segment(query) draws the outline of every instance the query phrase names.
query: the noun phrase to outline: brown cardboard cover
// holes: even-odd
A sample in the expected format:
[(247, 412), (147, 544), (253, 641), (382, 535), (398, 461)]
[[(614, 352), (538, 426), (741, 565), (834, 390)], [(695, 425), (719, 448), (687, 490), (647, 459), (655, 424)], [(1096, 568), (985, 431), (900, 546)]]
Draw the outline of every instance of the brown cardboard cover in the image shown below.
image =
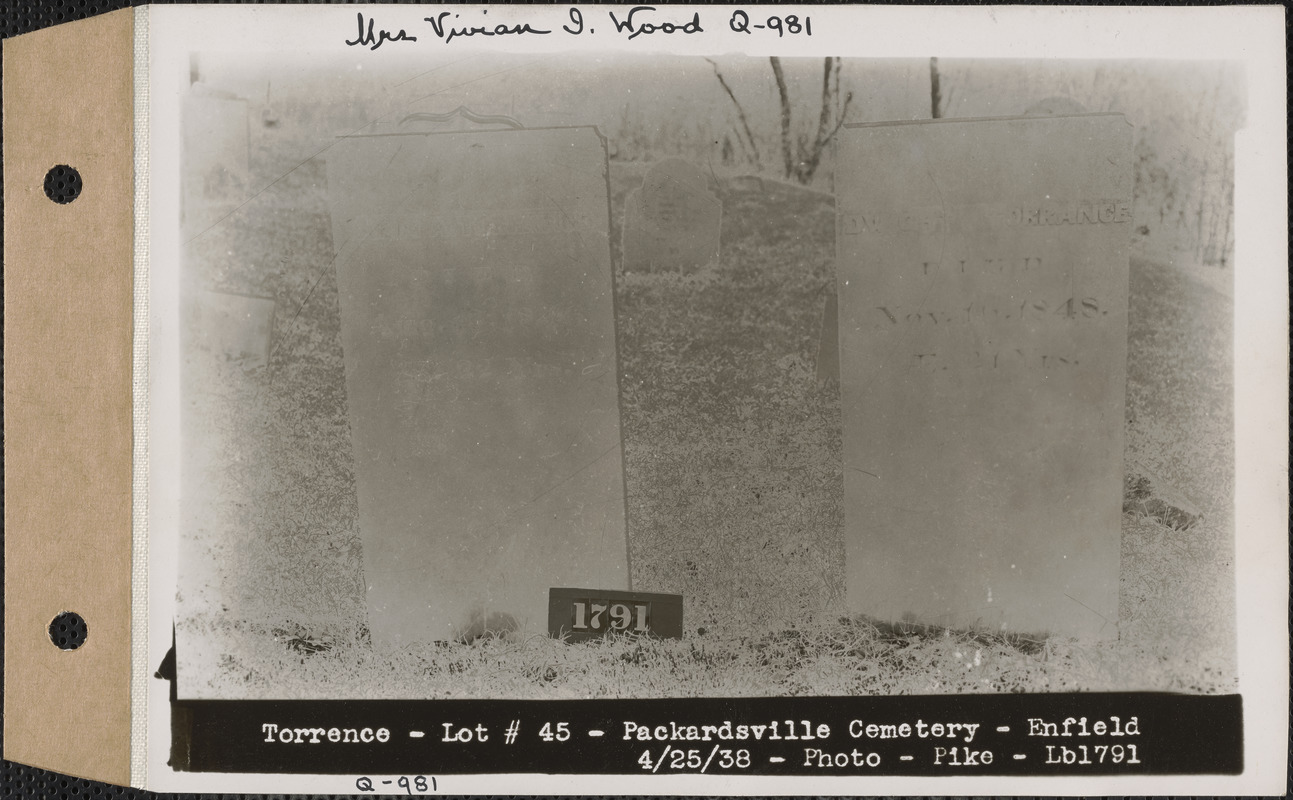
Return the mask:
[[(129, 783), (130, 745), (131, 389), (132, 283), (132, 11), (127, 9), (6, 40), (3, 44), (5, 569), (4, 757), (23, 763), (118, 784)], [(60, 651), (47, 636), (48, 623), (63, 610), (75, 611), (87, 619), (88, 639), (78, 650)], [(77, 168), (85, 185), (79, 198), (67, 205), (54, 204), (42, 190), (46, 171), (61, 163)]]

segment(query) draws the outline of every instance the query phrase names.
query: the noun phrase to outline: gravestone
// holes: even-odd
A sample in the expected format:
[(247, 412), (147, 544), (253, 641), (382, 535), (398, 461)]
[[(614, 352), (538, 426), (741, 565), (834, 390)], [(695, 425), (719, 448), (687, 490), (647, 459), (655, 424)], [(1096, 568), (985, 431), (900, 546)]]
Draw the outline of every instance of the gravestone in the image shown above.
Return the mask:
[(246, 199), (249, 179), (250, 132), (247, 100), (196, 83), (184, 97), (182, 105), (183, 127), (181, 160), (183, 165), (182, 216), (185, 235), (194, 235), (216, 223)]
[(627, 272), (648, 271), (669, 271), (692, 272), (719, 259), (722, 202), (709, 191), (705, 173), (698, 167), (680, 159), (666, 159), (653, 165), (646, 173), (641, 187), (631, 192), (626, 199), (622, 240), (623, 267)]
[(549, 587), (574, 585), (626, 590), (628, 574), (604, 144), (593, 127), (492, 132), (382, 135), (342, 138), (326, 153), (340, 303), (343, 351), (371, 632), (378, 645), (470, 638), (489, 630), (544, 629)]
[(210, 352), (225, 361), (235, 361), (249, 368), (261, 367), (268, 364), (275, 307), (275, 300), (269, 298), (202, 290), (197, 296), (196, 348)]
[(853, 610), (886, 620), (1013, 633), (1113, 637), (1117, 629), (1132, 173), (1131, 128), (1120, 114), (882, 124), (845, 128), (839, 144), (838, 288), (844, 457), (847, 590)]

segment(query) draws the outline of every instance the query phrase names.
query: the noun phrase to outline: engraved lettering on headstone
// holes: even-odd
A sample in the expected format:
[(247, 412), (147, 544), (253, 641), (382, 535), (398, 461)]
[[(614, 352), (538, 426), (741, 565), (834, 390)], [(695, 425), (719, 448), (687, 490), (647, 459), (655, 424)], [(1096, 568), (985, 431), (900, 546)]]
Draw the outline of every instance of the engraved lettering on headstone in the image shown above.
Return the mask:
[(1130, 128), (1120, 115), (1096, 115), (875, 125), (847, 128), (841, 135), (837, 179), (839, 188), (838, 269), (848, 595), (853, 609), (879, 618), (996, 631), (1113, 637), (1117, 629), (1131, 171)]

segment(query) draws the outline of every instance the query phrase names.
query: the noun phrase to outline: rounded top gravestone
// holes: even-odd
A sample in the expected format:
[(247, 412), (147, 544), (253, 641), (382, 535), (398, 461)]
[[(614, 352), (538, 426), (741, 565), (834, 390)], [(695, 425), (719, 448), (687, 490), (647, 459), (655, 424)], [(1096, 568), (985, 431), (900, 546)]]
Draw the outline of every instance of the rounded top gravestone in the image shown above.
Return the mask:
[(692, 193), (701, 194), (708, 192), (707, 177), (701, 168), (682, 159), (670, 158), (655, 163), (646, 173), (643, 180), (643, 190), (653, 201), (658, 202), (673, 193), (684, 193), (690, 189)]
[(624, 268), (628, 271), (673, 271), (692, 272), (718, 259), (722, 203), (709, 190), (705, 172), (699, 167), (676, 157), (658, 162), (647, 171), (641, 187), (630, 194), (626, 200), (623, 239)]

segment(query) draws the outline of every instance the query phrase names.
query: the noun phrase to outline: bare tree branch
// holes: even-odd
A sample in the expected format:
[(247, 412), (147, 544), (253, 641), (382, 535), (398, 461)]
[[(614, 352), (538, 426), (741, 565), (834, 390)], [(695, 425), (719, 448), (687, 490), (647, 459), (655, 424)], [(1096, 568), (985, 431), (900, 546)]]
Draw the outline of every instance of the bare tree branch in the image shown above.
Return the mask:
[[(837, 106), (836, 112), (841, 120), (844, 118), (847, 103), (847, 99), (845, 105), (841, 108), (839, 103), (841, 82), (840, 77), (842, 63), (842, 59), (838, 57), (834, 59), (834, 89), (833, 100)], [(851, 92), (847, 98), (851, 99)]]
[[(814, 148), (819, 150), (822, 145), (830, 122), (832, 89), (831, 82), (834, 58), (828, 57), (824, 59), (823, 80), (821, 95), (821, 106), (817, 130), (814, 140)], [(838, 91), (838, 85), (835, 90)]]
[(831, 131), (822, 142), (823, 147), (830, 142), (845, 123), (847, 110), (853, 98), (851, 90), (846, 96), (843, 105), (841, 109), (839, 118)]
[(815, 144), (811, 156), (804, 165), (803, 174), (799, 176), (801, 182), (806, 184), (810, 182), (817, 169), (828, 145), (845, 123), (847, 109), (852, 99), (852, 95), (850, 91), (846, 96), (840, 112), (839, 117), (831, 130), (820, 138)]
[[(755, 163), (756, 167), (761, 166), (761, 157), (749, 125), (747, 117), (742, 106), (725, 80), (717, 64), (710, 59), (706, 58), (713, 68), (717, 79), (735, 107), (738, 116)], [(738, 131), (738, 142), (741, 136)]]
[[(779, 95), (780, 107), (781, 150), (785, 177), (803, 184), (811, 183), (830, 143), (844, 124), (853, 96), (850, 91), (840, 103), (841, 81), (841, 59), (834, 57), (826, 57), (823, 66), (819, 113), (815, 132), (793, 131), (793, 110), (787, 81), (779, 58), (774, 56), (770, 60)], [(832, 127), (832, 114), (838, 117)]]
[[(832, 103), (839, 99), (839, 58), (826, 57), (824, 64), (823, 86), (818, 131), (810, 149), (801, 143), (800, 152), (800, 162), (797, 166), (796, 176), (801, 183), (810, 183), (829, 144), (844, 123), (848, 107), (852, 99), (852, 92), (848, 93), (838, 112), (838, 118), (834, 127), (829, 129)], [(830, 82), (834, 75), (834, 85)]]
[(788, 90), (779, 57), (770, 56), (770, 61), (778, 89), (781, 113), (781, 141), (785, 178), (796, 177), (791, 146), (791, 108)]

